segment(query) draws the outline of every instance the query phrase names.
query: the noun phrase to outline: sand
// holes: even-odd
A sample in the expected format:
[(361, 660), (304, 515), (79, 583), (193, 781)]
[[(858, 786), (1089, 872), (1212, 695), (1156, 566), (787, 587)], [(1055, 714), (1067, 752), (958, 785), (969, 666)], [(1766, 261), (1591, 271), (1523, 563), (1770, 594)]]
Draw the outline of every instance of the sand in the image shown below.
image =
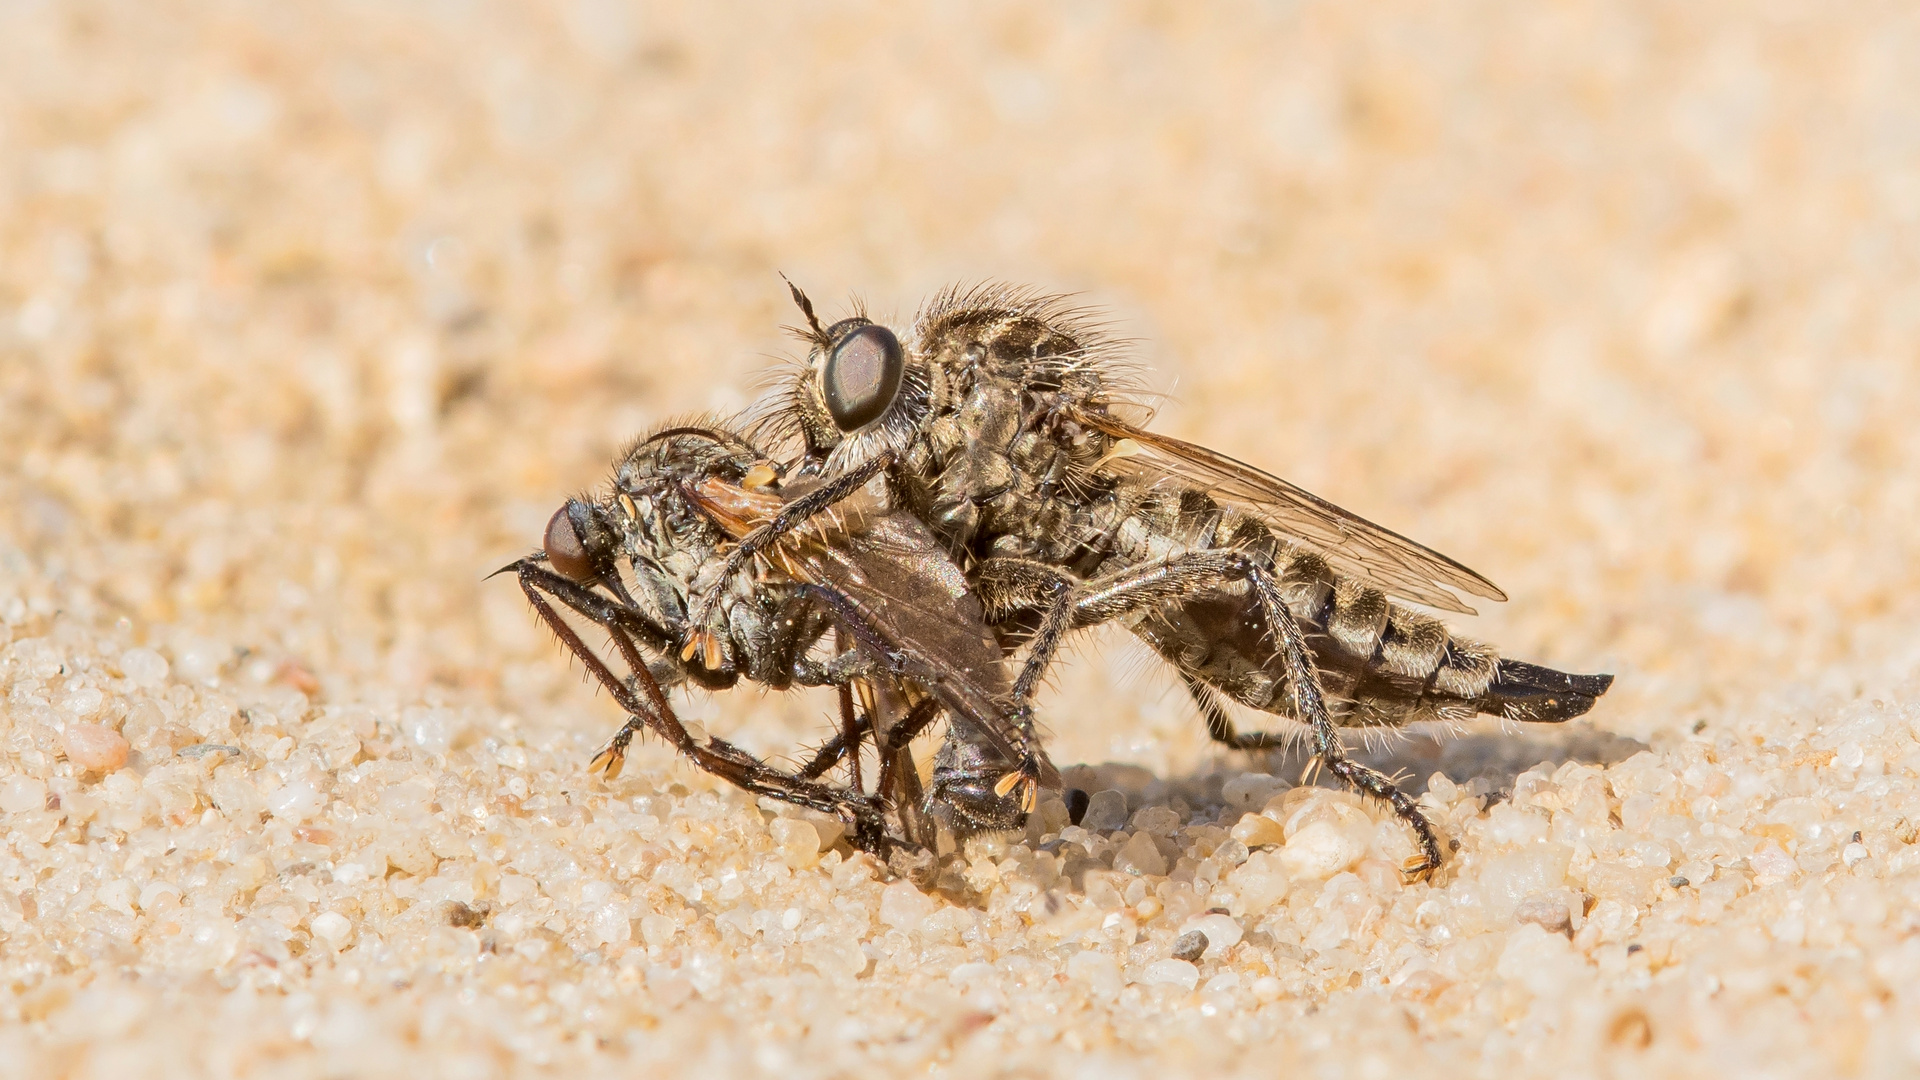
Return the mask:
[[(1910, 1075), (1920, 1064), (1920, 433), (1920, 22), (1898, 4), (852, 5), (175, 4), (9, 4), (0, 14), (0, 1057), (19, 1076), (1001, 1075)], [(1081, 828), (1049, 804), (1030, 831), (968, 849), (965, 904), (889, 879), (820, 820), (753, 802), (646, 745), (611, 786), (584, 768), (620, 720), (493, 569), (531, 549), (554, 506), (599, 482), (622, 441), (669, 416), (741, 406), (792, 343), (781, 270), (837, 313), (854, 297), (900, 316), (949, 280), (1006, 279), (1074, 293), (1106, 310), (1168, 399), (1156, 424), (1275, 470), (1489, 574), (1514, 600), (1457, 625), (1519, 657), (1620, 678), (1592, 716), (1562, 731), (1475, 730), (1374, 748), (1370, 759), (1406, 772), (1457, 851), (1430, 883), (1398, 878), (1406, 835), (1375, 806), (1299, 781), (1300, 760), (1218, 753), (1163, 672), (1111, 635), (1078, 640), (1041, 704), (1054, 755), (1097, 799)], [(828, 701), (746, 691), (684, 699), (689, 717), (769, 755), (822, 738)]]

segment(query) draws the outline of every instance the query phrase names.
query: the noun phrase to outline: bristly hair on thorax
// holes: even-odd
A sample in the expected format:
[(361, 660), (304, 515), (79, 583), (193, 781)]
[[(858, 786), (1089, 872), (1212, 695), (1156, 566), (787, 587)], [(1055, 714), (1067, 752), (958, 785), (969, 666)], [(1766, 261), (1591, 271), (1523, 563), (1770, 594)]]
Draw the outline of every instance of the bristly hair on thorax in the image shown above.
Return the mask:
[[(884, 414), (866, 427), (849, 435), (818, 428), (811, 433), (830, 442), (825, 468), (832, 473), (854, 468), (884, 451), (902, 451), (912, 441), (931, 404), (934, 358), (959, 338), (986, 341), (1012, 332), (1032, 344), (1032, 351), (1018, 358), (1022, 382), (1033, 385), (1079, 384), (1090, 394), (1078, 404), (1085, 409), (1126, 409), (1144, 424), (1159, 396), (1145, 389), (1140, 366), (1125, 354), (1132, 341), (1112, 335), (1104, 312), (1074, 303), (1071, 297), (1007, 283), (986, 282), (946, 287), (930, 298), (901, 336), (907, 363), (899, 394)], [(807, 325), (784, 328), (809, 346), (806, 356), (789, 359), (767, 375), (768, 392), (752, 405), (746, 417), (752, 437), (763, 446), (803, 454), (809, 433), (806, 417), (825, 415), (819, 388), (820, 365), (834, 343), (829, 329), (850, 320), (872, 321), (857, 299), (844, 319), (825, 327), (805, 293), (789, 284)]]

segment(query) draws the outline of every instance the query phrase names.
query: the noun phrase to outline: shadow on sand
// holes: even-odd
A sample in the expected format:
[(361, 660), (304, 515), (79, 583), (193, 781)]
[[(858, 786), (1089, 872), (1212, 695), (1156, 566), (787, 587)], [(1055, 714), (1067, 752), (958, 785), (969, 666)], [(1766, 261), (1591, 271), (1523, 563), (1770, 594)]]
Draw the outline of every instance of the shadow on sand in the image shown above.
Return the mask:
[[(1558, 765), (1569, 760), (1606, 767), (1649, 748), (1646, 743), (1577, 723), (1564, 726), (1518, 730), (1476, 730), (1437, 739), (1415, 733), (1376, 750), (1353, 746), (1351, 756), (1401, 781), (1400, 787), (1416, 797), (1425, 792), (1432, 774), (1439, 773), (1476, 795), (1498, 797), (1510, 791), (1516, 777), (1539, 764)], [(1321, 787), (1341, 787), (1321, 770), (1308, 770), (1312, 757), (1299, 745), (1263, 754), (1226, 753), (1190, 775), (1162, 779), (1143, 767), (1117, 763), (1072, 766), (1062, 771), (1067, 786), (1093, 791), (1111, 788), (1127, 793), (1129, 808), (1180, 800), (1194, 808), (1222, 802), (1222, 784), (1247, 773), (1267, 773), (1291, 786), (1304, 779)]]

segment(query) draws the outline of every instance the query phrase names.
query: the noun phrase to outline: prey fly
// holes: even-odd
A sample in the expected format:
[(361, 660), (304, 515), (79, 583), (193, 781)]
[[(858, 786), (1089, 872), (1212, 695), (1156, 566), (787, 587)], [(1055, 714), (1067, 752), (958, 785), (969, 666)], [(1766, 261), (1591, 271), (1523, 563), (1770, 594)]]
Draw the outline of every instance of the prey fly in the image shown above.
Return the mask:
[[(1039, 783), (1058, 780), (1044, 753), (1003, 710), (1012, 696), (998, 642), (984, 622), (980, 601), (943, 547), (916, 518), (877, 505), (848, 483), (797, 479), (733, 427), (714, 421), (662, 429), (638, 441), (621, 459), (605, 497), (569, 500), (548, 522), (542, 550), (509, 565), (538, 614), (630, 717), (593, 765), (617, 777), (633, 735), (651, 730), (699, 767), (749, 791), (840, 816), (856, 846), (883, 855), (891, 840), (885, 815), (893, 812), (903, 839), (927, 847), (932, 836), (909, 743), (944, 713), (948, 737), (938, 755), (932, 808), (937, 818), (976, 803), (1006, 825), (1008, 789), (983, 794), (937, 781), (942, 771), (972, 776), (1033, 778), (1015, 801), (1029, 808)], [(697, 738), (677, 717), (664, 691), (681, 683), (722, 690), (744, 679), (778, 691), (793, 686), (833, 686), (840, 701), (839, 730), (803, 768), (783, 770), (718, 737)], [(560, 611), (565, 608), (604, 631), (625, 675), (594, 650)], [(744, 560), (729, 560), (741, 539), (780, 522), (778, 539)], [(861, 746), (869, 739), (876, 745), (879, 773), (871, 795), (861, 780)], [(692, 624), (687, 613), (697, 597), (706, 600), (713, 617)], [(842, 762), (849, 771), (845, 786), (821, 779)]]

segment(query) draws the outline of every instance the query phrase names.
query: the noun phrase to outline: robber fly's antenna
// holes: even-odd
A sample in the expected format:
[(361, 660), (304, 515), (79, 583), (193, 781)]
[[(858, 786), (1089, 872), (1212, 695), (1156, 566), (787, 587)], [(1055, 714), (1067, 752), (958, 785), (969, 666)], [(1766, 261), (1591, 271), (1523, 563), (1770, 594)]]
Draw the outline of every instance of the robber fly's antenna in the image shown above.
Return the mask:
[(819, 321), (811, 301), (803, 291), (781, 272), (782, 280), (788, 284), (792, 298), (805, 316), (810, 328), (812, 338), (824, 346), (830, 341), (830, 337)]

